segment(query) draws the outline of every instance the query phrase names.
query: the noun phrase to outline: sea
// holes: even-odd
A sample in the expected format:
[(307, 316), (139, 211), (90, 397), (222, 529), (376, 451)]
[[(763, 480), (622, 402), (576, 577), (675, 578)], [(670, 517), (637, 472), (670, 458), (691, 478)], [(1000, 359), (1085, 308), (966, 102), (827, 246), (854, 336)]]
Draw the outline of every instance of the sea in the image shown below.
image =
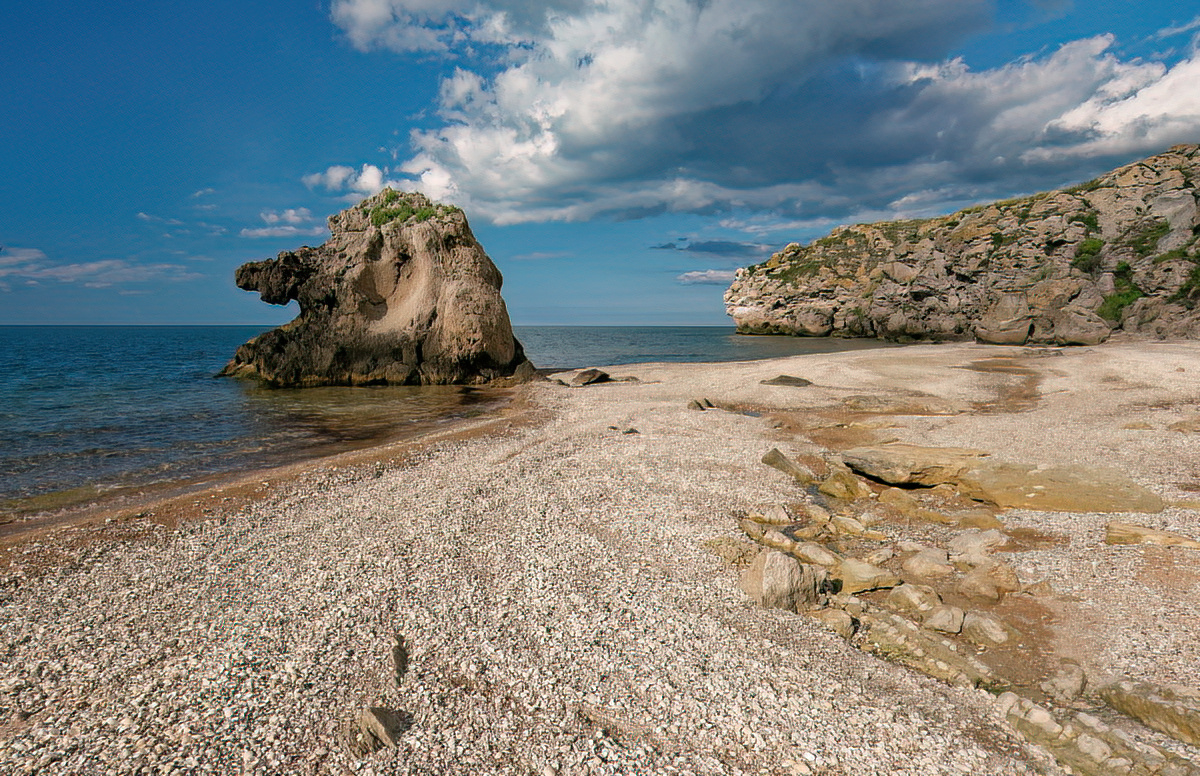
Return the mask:
[[(504, 391), (463, 386), (267, 389), (248, 381), (214, 377), (240, 344), (270, 327), (253, 326), (0, 326), (0, 525), (23, 514), (85, 503), (108, 494), (214, 478), (409, 438), (497, 408), (507, 400)], [(540, 368), (570, 368), (650, 362), (711, 362), (747, 360), (883, 346), (868, 340), (736, 335), (732, 327), (615, 327), (527, 326), (514, 328), (531, 361)]]

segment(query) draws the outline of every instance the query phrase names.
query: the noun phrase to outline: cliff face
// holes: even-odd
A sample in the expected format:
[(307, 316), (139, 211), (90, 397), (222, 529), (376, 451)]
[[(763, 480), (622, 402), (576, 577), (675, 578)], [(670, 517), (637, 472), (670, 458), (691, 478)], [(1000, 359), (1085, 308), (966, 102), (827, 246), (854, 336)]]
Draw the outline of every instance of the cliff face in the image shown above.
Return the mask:
[(1080, 186), (972, 208), (938, 218), (841, 227), (805, 247), (792, 243), (764, 263), (742, 269), (725, 295), (726, 308), (740, 332), (943, 340), (975, 338), (988, 343), (1096, 344), (1118, 329), (1143, 337), (1200, 337), (1200, 215), (1196, 182), (1200, 180), (1200, 145), (1186, 145), (1118, 169)]
[(472, 234), (462, 210), (432, 203), (420, 194), (402, 194), (389, 189), (329, 218), (330, 239), (320, 247), (281, 253), (276, 259), (244, 264), (235, 275), (238, 287), (260, 293), (262, 300), (275, 305), (297, 300), (301, 314), (292, 322), (265, 333), (241, 346), (221, 374), (255, 377), (272, 386), (481, 383), (508, 377), (527, 378), (533, 371), (513, 333), (501, 294), (501, 275)]

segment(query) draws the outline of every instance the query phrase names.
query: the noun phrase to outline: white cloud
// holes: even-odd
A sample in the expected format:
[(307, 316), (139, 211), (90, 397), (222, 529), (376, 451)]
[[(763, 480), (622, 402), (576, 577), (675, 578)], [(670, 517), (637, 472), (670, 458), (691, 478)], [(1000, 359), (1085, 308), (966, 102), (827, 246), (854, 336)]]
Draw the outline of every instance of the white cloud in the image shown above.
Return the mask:
[(215, 189), (211, 187), (207, 187), (196, 191), (192, 193), (191, 198), (198, 198), (206, 196), (215, 193)]
[(321, 236), (327, 234), (326, 227), (301, 228), (291, 225), (283, 225), (259, 228), (244, 228), (238, 233), (243, 238), (269, 238), (303, 236)]
[(309, 208), (288, 208), (281, 212), (277, 212), (272, 210), (265, 210), (260, 213), (260, 217), (266, 224), (287, 224), (294, 225), (312, 221), (313, 217)]
[(47, 258), (44, 252), (34, 249), (0, 248), (0, 289), (7, 291), (11, 290), (6, 280), (23, 280), (26, 285), (37, 286), (42, 281), (57, 281), (61, 283), (81, 285), (90, 288), (104, 288), (120, 284), (168, 281), (183, 281), (195, 279), (202, 276), (182, 265), (163, 263), (142, 263), (121, 259), (112, 259), (78, 263), (54, 263)]
[(1188, 33), (1200, 29), (1200, 15), (1185, 24), (1170, 26), (1161, 29), (1156, 32), (1155, 38), (1162, 39)]
[(322, 188), (335, 193), (347, 192), (346, 199), (357, 200), (377, 193), (387, 186), (402, 188), (404, 184), (397, 181), (386, 180), (386, 171), (374, 165), (364, 164), (358, 172), (352, 167), (341, 165), (330, 166), (326, 171), (303, 176), (302, 182), (310, 188)]
[[(1112, 163), (1200, 136), (1200, 66), (1194, 51), (1176, 64), (1122, 59), (1112, 53), (1111, 35), (1071, 42), (1056, 51), (978, 72), (947, 56), (955, 42), (987, 25), (991, 4), (983, 0), (619, 0), (334, 0), (331, 17), (355, 47), (440, 53), (460, 64), (442, 83), (437, 104), (441, 126), (411, 133), (412, 154), (393, 170), (339, 165), (304, 178), (305, 184), (352, 196), (373, 194), (385, 185), (416, 188), (498, 223), (588, 219), (600, 214), (628, 217), (658, 212), (773, 211), (801, 223), (868, 213), (922, 213), (954, 204), (1086, 178)], [(409, 181), (384, 183), (389, 174)]]
[(736, 274), (734, 271), (710, 269), (702, 271), (690, 271), (677, 276), (676, 280), (682, 284), (689, 285), (697, 284), (728, 285), (735, 279)]

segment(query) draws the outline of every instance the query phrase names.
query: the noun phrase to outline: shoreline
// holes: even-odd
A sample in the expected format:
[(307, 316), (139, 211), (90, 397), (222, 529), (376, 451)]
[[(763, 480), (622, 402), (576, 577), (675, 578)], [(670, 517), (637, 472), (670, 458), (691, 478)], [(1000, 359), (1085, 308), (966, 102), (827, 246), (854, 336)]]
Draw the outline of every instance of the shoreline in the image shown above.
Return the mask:
[[(278, 464), (142, 486), (127, 486), (51, 510), (12, 513), (10, 520), (0, 524), (0, 577), (19, 553), (26, 556), (29, 573), (43, 574), (66, 546), (76, 550), (128, 540), (133, 535), (154, 533), (152, 526), (173, 530), (185, 523), (216, 518), (248, 507), (257, 501), (270, 499), (274, 493), (325, 472), (343, 471), (365, 478), (367, 469), (395, 468), (430, 445), (495, 433), (530, 422), (532, 410), (520, 388), (494, 389), (497, 405), (471, 417), (453, 417), (424, 422), (419, 430), (339, 452), (321, 452)], [(30, 562), (30, 545), (36, 545), (48, 558)], [(141, 522), (145, 525), (131, 529), (131, 525)]]
[[(982, 449), (998, 464), (1119, 471), (1165, 503), (1151, 513), (1049, 512), (1023, 507), (985, 509), (1009, 539), (995, 554), (1019, 574), (1022, 590), (991, 608), (1021, 627), (1029, 693), (1059, 660), (1075, 659), (1097, 684), (1122, 675), (1162, 684), (1189, 683), (1200, 656), (1196, 549), (1105, 545), (1104, 525), (1115, 518), (1200, 538), (1200, 457), (1193, 432), (1173, 428), (1200, 416), (1200, 343), (1119, 343), (1067, 350), (946, 344), (707, 364), (638, 364), (605, 369), (621, 381), (574, 388), (548, 383), (524, 385), (503, 414), (402, 449), (377, 448), (286, 471), (269, 491), (247, 476), (243, 492), (181, 497), (175, 528), (154, 528), (171, 510), (98, 529), (91, 545), (2, 588), (9, 661), (3, 664), (0, 766), (56, 773), (111, 767), (322, 774), (366, 767), (377, 773), (854, 773), (1057, 773), (1052, 758), (1017, 734), (992, 694), (941, 682), (866, 653), (803, 614), (756, 606), (737, 588), (746, 554), (756, 552), (737, 519), (779, 505), (795, 513), (814, 496), (760, 460), (770, 448), (827, 475), (848, 449), (893, 444)], [(859, 480), (875, 494), (845, 506), (848, 515), (875, 516), (897, 571), (905, 543), (945, 543), (968, 528), (888, 513), (881, 483)], [(395, 745), (364, 756), (341, 743), (364, 707), (403, 713)], [(1196, 762), (1200, 751), (1122, 722), (1143, 742)], [(781, 373), (809, 383), (765, 386)], [(859, 552), (860, 539), (839, 539), (840, 552)], [(404, 644), (404, 671), (394, 665), (397, 634)], [(740, 548), (731, 562), (714, 553), (716, 546)], [(870, 608), (883, 605), (880, 591), (861, 596)], [(1011, 654), (997, 648), (978, 652), (981, 661)], [(38, 559), (22, 552), (10, 571)]]

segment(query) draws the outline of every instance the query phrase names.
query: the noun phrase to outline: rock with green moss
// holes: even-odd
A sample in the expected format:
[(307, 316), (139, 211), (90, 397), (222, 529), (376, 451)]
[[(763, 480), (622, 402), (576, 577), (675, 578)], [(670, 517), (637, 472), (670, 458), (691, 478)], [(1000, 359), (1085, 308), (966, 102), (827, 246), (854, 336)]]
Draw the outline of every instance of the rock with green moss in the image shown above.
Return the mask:
[(535, 372), (515, 337), (501, 293), (501, 275), (474, 236), (461, 209), (428, 201), (423, 195), (387, 190), (327, 219), (332, 236), (322, 245), (283, 252), (275, 259), (244, 264), (234, 276), (239, 288), (259, 292), (264, 302), (283, 305), (297, 300), (300, 311), (296, 319), (241, 346), (221, 374), (255, 378), (272, 387), (402, 384), (476, 384), (529, 378)]
[(1097, 345), (1118, 328), (1137, 337), (1200, 337), (1200, 194), (1192, 181), (1200, 180), (1200, 145), (1182, 145), (1156, 156), (1122, 167), (1083, 185), (975, 207), (937, 218), (844, 226), (806, 246), (793, 242), (760, 265), (741, 269), (725, 297), (726, 309), (742, 333), (869, 337), (897, 340), (974, 340), (997, 344)]

